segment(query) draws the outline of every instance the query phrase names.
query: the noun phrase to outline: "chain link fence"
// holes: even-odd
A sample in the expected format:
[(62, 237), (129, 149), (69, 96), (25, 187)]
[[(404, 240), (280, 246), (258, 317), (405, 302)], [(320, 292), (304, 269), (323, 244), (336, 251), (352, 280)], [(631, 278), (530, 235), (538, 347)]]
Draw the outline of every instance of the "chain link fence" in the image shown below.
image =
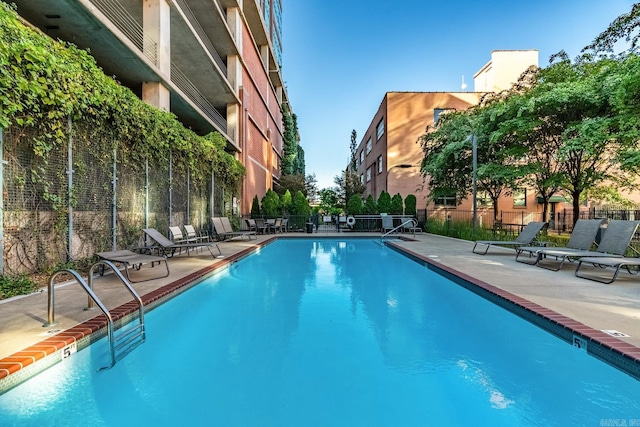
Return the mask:
[[(161, 161), (146, 160), (137, 162), (135, 153), (115, 151), (113, 142), (107, 139), (96, 130), (82, 124), (70, 122), (67, 130), (69, 143), (42, 155), (34, 155), (34, 141), (43, 136), (32, 128), (12, 128), (0, 131), (3, 161), (0, 166), (3, 180), (2, 227), (0, 235), (4, 250), (0, 274), (16, 274), (49, 271), (67, 263), (91, 258), (95, 252), (133, 247), (143, 245), (141, 228), (152, 227), (166, 234), (170, 225), (192, 224), (198, 229), (210, 230), (210, 216), (225, 214), (225, 206), (230, 206), (235, 191), (216, 184), (213, 171), (193, 175), (184, 162), (176, 162), (170, 152), (157, 154)], [(195, 175), (207, 177), (196, 180)]]

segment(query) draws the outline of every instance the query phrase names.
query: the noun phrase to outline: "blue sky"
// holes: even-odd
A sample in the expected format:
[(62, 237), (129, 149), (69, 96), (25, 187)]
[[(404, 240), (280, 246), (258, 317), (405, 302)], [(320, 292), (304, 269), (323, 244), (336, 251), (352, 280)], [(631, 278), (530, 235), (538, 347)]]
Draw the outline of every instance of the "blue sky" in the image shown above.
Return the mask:
[(351, 130), (356, 129), (359, 143), (387, 91), (460, 91), (463, 74), (468, 91), (473, 89), (473, 75), (489, 61), (492, 50), (535, 49), (539, 50), (539, 66), (546, 66), (551, 55), (563, 49), (573, 58), (618, 16), (631, 10), (634, 1), (616, 0), (537, 0), (533, 2), (487, 0), (483, 1), (376, 0), (283, 0), (283, 76), (292, 108), (297, 117), (302, 146), (305, 150), (306, 172), (315, 175), (320, 189), (334, 186), (334, 177), (340, 174), (348, 162)]

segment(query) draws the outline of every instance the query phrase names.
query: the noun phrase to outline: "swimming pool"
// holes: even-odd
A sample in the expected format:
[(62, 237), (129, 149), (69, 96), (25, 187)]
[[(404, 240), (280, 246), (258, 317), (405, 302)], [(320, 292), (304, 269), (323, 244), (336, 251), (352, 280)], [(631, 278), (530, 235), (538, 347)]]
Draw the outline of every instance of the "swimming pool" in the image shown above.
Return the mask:
[(104, 340), (78, 353), (0, 397), (0, 425), (150, 425), (292, 426), (535, 425), (599, 425), (610, 420), (640, 420), (639, 382), (398, 253), (369, 240), (289, 240), (272, 243), (147, 314), (147, 341), (109, 371), (95, 372), (107, 359), (107, 347)]

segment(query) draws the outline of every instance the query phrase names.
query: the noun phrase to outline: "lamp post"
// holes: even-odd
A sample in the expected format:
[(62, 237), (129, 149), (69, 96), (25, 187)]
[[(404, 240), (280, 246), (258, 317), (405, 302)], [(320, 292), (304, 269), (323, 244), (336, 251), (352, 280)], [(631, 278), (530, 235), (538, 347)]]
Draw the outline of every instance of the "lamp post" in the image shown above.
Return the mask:
[(467, 136), (467, 141), (471, 140), (472, 144), (472, 185), (473, 207), (473, 227), (475, 231), (477, 224), (477, 136), (474, 134)]

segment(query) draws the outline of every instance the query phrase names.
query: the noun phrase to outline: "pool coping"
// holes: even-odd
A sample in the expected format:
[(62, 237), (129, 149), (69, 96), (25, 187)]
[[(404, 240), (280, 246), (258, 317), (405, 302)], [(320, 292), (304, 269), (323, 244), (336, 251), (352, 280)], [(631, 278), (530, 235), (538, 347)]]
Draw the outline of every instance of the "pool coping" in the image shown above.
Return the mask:
[[(473, 292), (571, 344), (584, 350), (589, 354), (633, 377), (640, 380), (640, 348), (535, 303), (449, 267), (390, 241), (384, 241), (386, 246), (431, 269)], [(102, 338), (106, 335), (107, 321), (104, 315), (100, 314), (84, 322), (62, 331), (35, 344), (0, 360), (0, 395), (58, 363), (73, 353), (84, 348)], [(325, 236), (314, 234), (309, 236), (303, 235), (277, 235), (230, 255), (216, 263), (187, 275), (141, 296), (146, 312), (151, 310), (196, 285), (203, 279), (227, 268), (234, 263), (279, 239), (299, 239), (372, 238), (360, 236)], [(133, 300), (110, 310), (116, 328), (137, 316), (138, 306)], [(412, 238), (402, 237), (402, 241), (412, 241)]]
[(387, 246), (406, 256), (484, 298), (524, 319), (570, 344), (585, 351), (592, 356), (639, 380), (640, 380), (640, 348), (632, 344), (625, 342), (602, 331), (593, 328), (562, 314), (480, 280), (391, 242), (387, 242)]

